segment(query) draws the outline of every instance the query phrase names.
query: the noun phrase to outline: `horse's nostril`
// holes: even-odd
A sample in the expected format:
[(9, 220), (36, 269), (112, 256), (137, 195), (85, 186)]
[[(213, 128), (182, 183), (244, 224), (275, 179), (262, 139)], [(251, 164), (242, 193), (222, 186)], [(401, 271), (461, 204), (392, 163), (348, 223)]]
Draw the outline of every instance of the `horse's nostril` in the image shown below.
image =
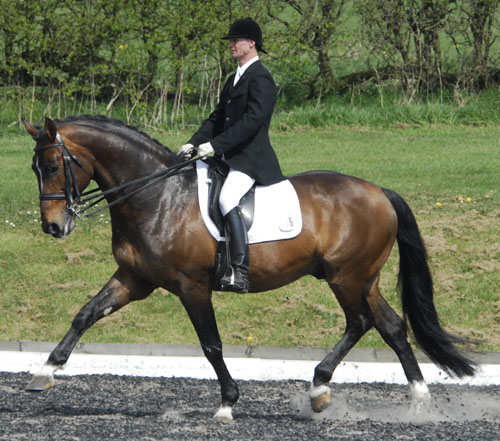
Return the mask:
[(51, 223), (48, 225), (47, 232), (49, 234), (50, 234), (55, 237), (60, 237), (61, 235), (61, 230), (57, 223)]

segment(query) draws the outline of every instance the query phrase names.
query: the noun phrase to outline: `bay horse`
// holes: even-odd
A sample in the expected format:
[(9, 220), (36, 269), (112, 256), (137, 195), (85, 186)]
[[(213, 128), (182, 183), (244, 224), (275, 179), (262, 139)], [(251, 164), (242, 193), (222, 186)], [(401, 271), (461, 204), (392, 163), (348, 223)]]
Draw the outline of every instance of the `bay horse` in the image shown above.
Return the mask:
[[(109, 206), (112, 228), (112, 249), (118, 268), (97, 295), (78, 312), (65, 336), (53, 351), (40, 371), (34, 375), (26, 390), (41, 391), (54, 386), (54, 373), (64, 366), (80, 338), (94, 323), (130, 303), (147, 297), (159, 286), (178, 296), (190, 317), (205, 355), (215, 370), (221, 388), (221, 404), (214, 418), (231, 421), (233, 407), (239, 397), (239, 391), (225, 364), (212, 303), (212, 276), (217, 245), (202, 221), (198, 205), (196, 172), (193, 166), (147, 135), (118, 121), (99, 116), (83, 115), (54, 121), (46, 117), (44, 127), (37, 127), (24, 120), (26, 129), (36, 142), (33, 167), (39, 183), (42, 231), (58, 238), (66, 237), (74, 228), (82, 191), (94, 180), (104, 195)], [(433, 362), (448, 373), (458, 377), (474, 375), (475, 364), (459, 352), (455, 344), (462, 340), (447, 333), (440, 324), (433, 300), (433, 287), (425, 247), (412, 211), (402, 197), (395, 192), (358, 178), (330, 171), (311, 171), (288, 177), (298, 194), (303, 218), (303, 229), (297, 237), (287, 240), (254, 244), (250, 246), (250, 292), (262, 292), (276, 289), (307, 275), (326, 281), (343, 309), (346, 321), (345, 332), (340, 340), (315, 369), (309, 394), (313, 410), (320, 413), (331, 401), (329, 384), (334, 370), (348, 352), (369, 329), (375, 327), (400, 360), (409, 384), (413, 403), (420, 407), (429, 401), (430, 395), (407, 336), (406, 321), (410, 324), (415, 340)], [(378, 288), (380, 273), (397, 239), (400, 257), (399, 281), (404, 318), (400, 318), (383, 298)], [(143, 189), (136, 179), (160, 174), (176, 168), (167, 178), (153, 180)], [(126, 187), (129, 182), (136, 183), (133, 191)]]

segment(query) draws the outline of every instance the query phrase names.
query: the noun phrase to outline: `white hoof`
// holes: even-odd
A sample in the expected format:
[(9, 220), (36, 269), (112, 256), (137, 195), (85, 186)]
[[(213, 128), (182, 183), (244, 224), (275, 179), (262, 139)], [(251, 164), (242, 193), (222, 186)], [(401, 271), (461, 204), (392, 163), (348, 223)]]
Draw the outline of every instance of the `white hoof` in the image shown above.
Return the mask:
[(221, 406), (218, 410), (214, 416), (215, 419), (222, 422), (232, 422), (233, 420), (232, 411), (232, 407), (228, 406)]
[(312, 410), (317, 413), (319, 413), (326, 409), (331, 403), (331, 391), (329, 387), (325, 385), (322, 385), (318, 387), (311, 385), (309, 395), (311, 403)]
[(414, 382), (409, 384), (412, 399), (411, 403), (411, 407), (413, 411), (417, 414), (421, 413), (425, 409), (427, 408), (430, 402), (430, 393), (427, 386), (424, 382)]

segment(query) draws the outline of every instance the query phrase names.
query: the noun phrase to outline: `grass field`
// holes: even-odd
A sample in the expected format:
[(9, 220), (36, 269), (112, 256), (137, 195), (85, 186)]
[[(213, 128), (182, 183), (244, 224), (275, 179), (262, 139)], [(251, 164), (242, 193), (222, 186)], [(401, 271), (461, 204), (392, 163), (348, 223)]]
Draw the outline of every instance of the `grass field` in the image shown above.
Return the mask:
[[(482, 350), (500, 350), (500, 130), (495, 127), (432, 127), (422, 128), (394, 127), (381, 129), (362, 127), (335, 127), (320, 129), (297, 126), (283, 130), (274, 129), (271, 136), (285, 173), (291, 174), (312, 169), (328, 169), (358, 176), (399, 192), (413, 209), (428, 247), (436, 289), (435, 302), (445, 329), (461, 335), (483, 339)], [(68, 238), (59, 241), (42, 233), (39, 220), (36, 179), (30, 168), (33, 143), (30, 137), (19, 132), (0, 137), (0, 285), (0, 341), (28, 340), (57, 341), (66, 333), (74, 314), (104, 285), (116, 267), (111, 254), (110, 230), (107, 214), (82, 222)], [(343, 313), (326, 284), (311, 278), (305, 278), (287, 287), (268, 293), (241, 295), (214, 293), (214, 302), (221, 335), (225, 344), (281, 346), (309, 345), (321, 347), (332, 347), (343, 332), (344, 320)], [(130, 305), (95, 325), (81, 339), (87, 342), (174, 343), (197, 343), (197, 339), (185, 312), (176, 297), (163, 290), (156, 290), (147, 300)], [(396, 248), (383, 272), (381, 286), (387, 300), (399, 312), (399, 301), (395, 290), (398, 256)], [(168, 146), (177, 149), (189, 136), (188, 132), (150, 133)], [(386, 347), (376, 332), (370, 331), (357, 347)]]

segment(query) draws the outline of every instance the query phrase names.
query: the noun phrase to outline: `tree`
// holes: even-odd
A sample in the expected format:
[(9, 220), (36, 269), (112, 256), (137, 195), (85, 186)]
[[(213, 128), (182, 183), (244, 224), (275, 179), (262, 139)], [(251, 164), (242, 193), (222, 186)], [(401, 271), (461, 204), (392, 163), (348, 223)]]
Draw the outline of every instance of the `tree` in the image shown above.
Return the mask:
[(412, 32), (415, 50), (416, 68), (419, 85), (424, 87), (428, 90), (433, 90), (442, 85), (442, 63), (439, 33), (444, 27), (448, 12), (449, 0), (412, 0), (408, 2), (407, 11), (409, 26)]
[[(279, 50), (281, 62), (286, 64), (290, 71), (306, 82), (309, 88), (308, 98), (318, 97), (319, 89), (327, 93), (336, 89), (336, 81), (332, 68), (332, 60), (335, 48), (339, 43), (345, 0), (278, 0), (268, 10), (268, 14), (273, 20), (281, 25), (282, 31), (276, 35), (276, 46)], [(305, 69), (304, 62), (309, 57), (315, 60), (316, 69), (313, 75)]]
[(363, 41), (369, 51), (377, 56), (382, 55), (388, 65), (392, 65), (398, 74), (403, 88), (411, 93), (415, 90), (432, 90), (442, 86), (442, 61), (439, 35), (445, 25), (450, 13), (450, 0), (356, 0), (357, 10), (362, 19)]
[[(498, 75), (498, 67), (495, 72), (491, 67), (491, 49), (498, 35), (498, 23), (496, 15), (499, 5), (499, 0), (458, 0), (456, 4), (456, 12), (447, 29), (447, 33), (452, 40), (462, 62), (461, 82), (473, 90), (478, 90), (488, 87), (494, 74)], [(498, 62), (498, 58), (494, 61)]]

